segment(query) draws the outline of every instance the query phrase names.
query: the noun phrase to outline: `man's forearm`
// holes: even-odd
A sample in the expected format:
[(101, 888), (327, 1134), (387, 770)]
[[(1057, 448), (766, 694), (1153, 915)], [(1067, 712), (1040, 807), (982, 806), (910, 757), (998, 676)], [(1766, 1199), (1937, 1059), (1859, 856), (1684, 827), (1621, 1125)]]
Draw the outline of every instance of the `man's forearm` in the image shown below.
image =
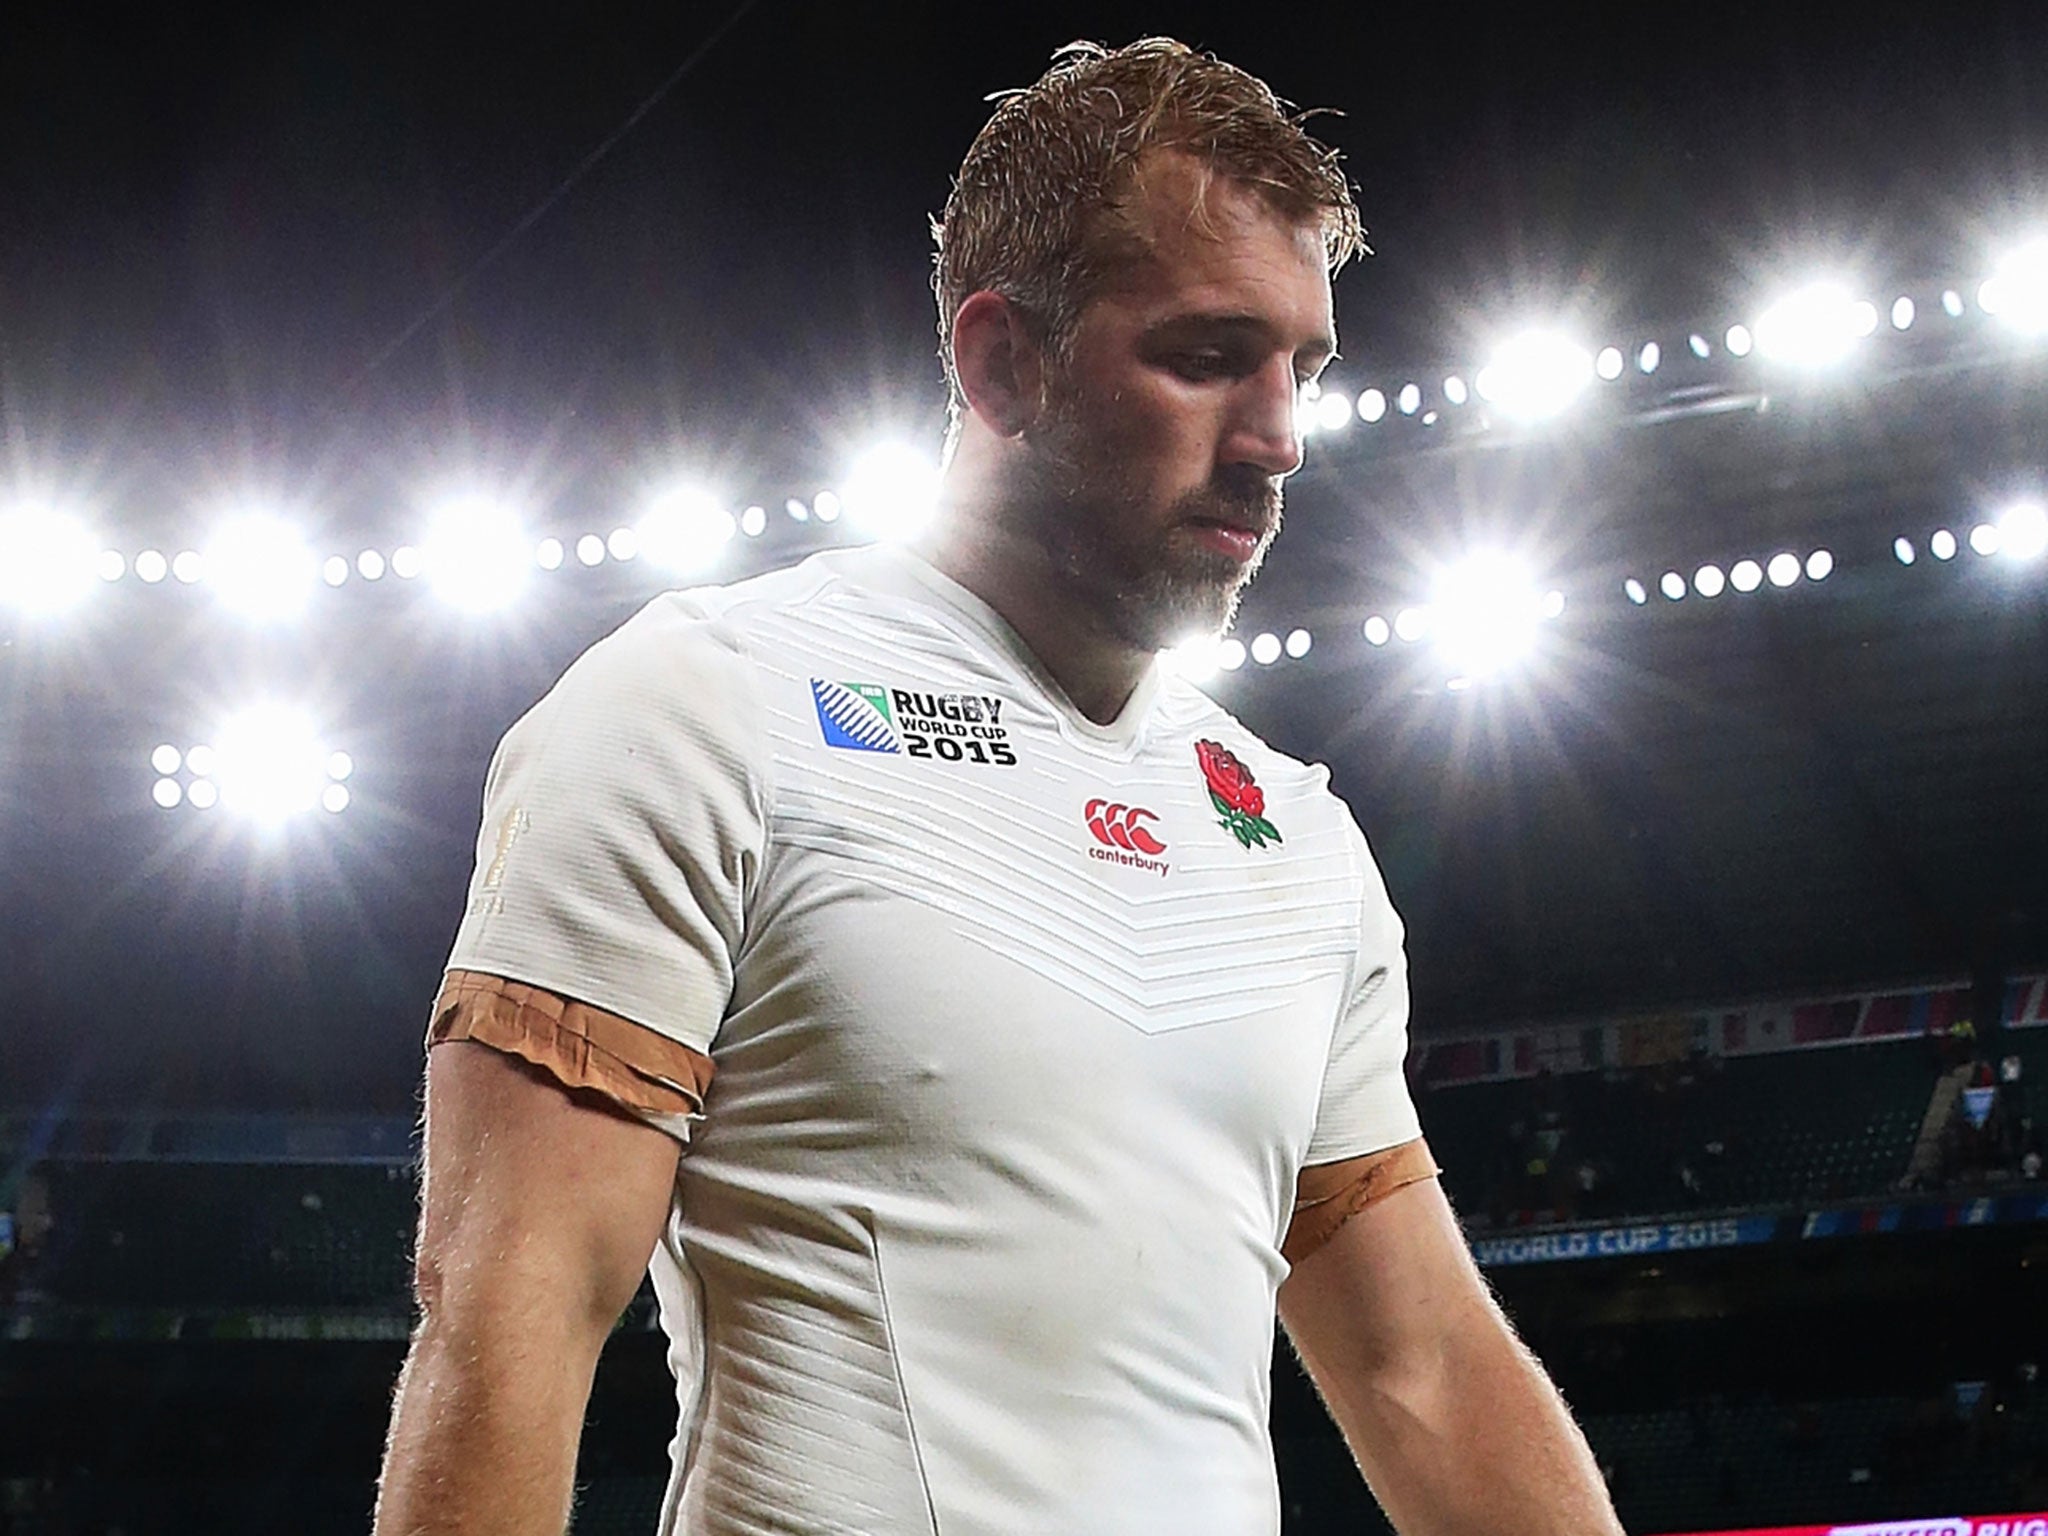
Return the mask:
[(374, 1536), (561, 1536), (568, 1522), (580, 1430), (594, 1370), (595, 1351), (581, 1344), (512, 1337), (515, 1330), (430, 1321), (419, 1329), (400, 1377), (375, 1516)]
[(1358, 1384), (1341, 1400), (1331, 1394), (1330, 1407), (1377, 1497), (1403, 1536), (1560, 1536), (1621, 1531), (1603, 1480), (1581, 1432), (1543, 1369), (1489, 1305), (1486, 1317), (1446, 1332), (1436, 1357)]

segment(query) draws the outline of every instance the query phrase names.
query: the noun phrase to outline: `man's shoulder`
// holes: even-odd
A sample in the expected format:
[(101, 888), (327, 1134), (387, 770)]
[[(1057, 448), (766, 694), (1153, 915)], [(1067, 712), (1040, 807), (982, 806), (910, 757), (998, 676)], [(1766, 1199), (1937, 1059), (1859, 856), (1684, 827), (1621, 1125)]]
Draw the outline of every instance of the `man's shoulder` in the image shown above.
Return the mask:
[[(1300, 803), (1311, 803), (1332, 815), (1349, 820), (1349, 808), (1330, 786), (1330, 771), (1324, 763), (1307, 761), (1274, 747), (1198, 686), (1185, 678), (1170, 677), (1162, 688), (1156, 708), (1163, 738), (1176, 741), (1183, 737), (1213, 744), (1236, 759), (1271, 800), (1277, 796)], [(1215, 754), (1198, 752), (1200, 756), (1215, 762)]]

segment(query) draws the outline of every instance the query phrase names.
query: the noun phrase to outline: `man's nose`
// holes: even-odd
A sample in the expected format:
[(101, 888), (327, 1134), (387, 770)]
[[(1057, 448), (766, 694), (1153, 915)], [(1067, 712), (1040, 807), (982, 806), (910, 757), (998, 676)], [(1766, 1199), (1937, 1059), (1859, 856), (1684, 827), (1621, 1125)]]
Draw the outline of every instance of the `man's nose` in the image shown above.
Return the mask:
[(1263, 474), (1277, 478), (1293, 474), (1303, 464), (1304, 450), (1298, 419), (1298, 388), (1290, 358), (1278, 357), (1256, 374), (1243, 380), (1239, 393), (1239, 412), (1232, 425), (1232, 436), (1226, 447), (1228, 461), (1256, 466)]

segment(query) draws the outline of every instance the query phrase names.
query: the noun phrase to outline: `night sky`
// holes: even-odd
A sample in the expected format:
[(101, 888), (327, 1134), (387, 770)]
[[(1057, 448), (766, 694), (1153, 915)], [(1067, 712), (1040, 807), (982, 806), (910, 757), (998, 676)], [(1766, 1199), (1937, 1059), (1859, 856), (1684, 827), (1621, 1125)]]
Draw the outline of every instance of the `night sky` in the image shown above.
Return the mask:
[[(359, 7), (241, 13), (81, 6), (15, 9), (0, 32), (0, 491), (24, 485), (85, 509), (111, 544), (185, 548), (239, 495), (285, 510), (327, 548), (416, 536), (425, 488), (465, 475), (516, 488), (541, 528), (616, 527), (653, 476), (686, 471), (740, 504), (811, 494), (880, 433), (936, 444), (945, 402), (931, 315), (929, 223), (994, 91), (1029, 83), (1065, 41), (1171, 33), (1260, 73), (1344, 153), (1375, 254), (1339, 279), (1336, 379), (1475, 360), (1502, 326), (1555, 315), (1601, 341), (1749, 316), (1770, 288), (1837, 264), (1873, 285), (1963, 282), (2048, 214), (2048, 5), (1398, 6), (848, 6), (757, 0), (745, 7)], [(1246, 609), (1266, 623), (1319, 613), (1317, 660), (1244, 702), (1245, 719), (1290, 752), (1325, 752), (1380, 852), (1416, 954), (1419, 1026), (1971, 970), (1996, 926), (2048, 937), (2042, 825), (2043, 775), (2007, 704), (2048, 695), (2048, 630), (2036, 580), (2001, 631), (1964, 604), (1922, 614), (1928, 647), (1869, 649), (1893, 590), (1847, 541), (1830, 631), (1795, 616), (1671, 636), (1654, 667), (1634, 631), (1585, 631), (1586, 697), (1454, 783), (1430, 757), (1443, 733), (1399, 686), (1366, 682), (1322, 635), (1354, 624), (1407, 507), (1445, 493), (1412, 463), (1380, 460), (1315, 494)], [(230, 636), (174, 589), (115, 592), (75, 631), (0, 638), (0, 1107), (105, 1079), (116, 1101), (403, 1107), (417, 1071), (417, 1033), (458, 912), (489, 745), (567, 660), (649, 595), (606, 570), (514, 632), (462, 633), (391, 589), (333, 594), (352, 617), (262, 642)], [(1627, 444), (1443, 471), (1540, 501), (1573, 576), (1614, 603), (1626, 560), (1708, 558), (1706, 502), (1745, 538), (1805, 536), (1822, 516), (1889, 549), (1888, 479), (1925, 503), (1981, 470), (2039, 464), (2039, 374), (1946, 417), (1789, 415), (1784, 496), (1714, 482), (1749, 450), (1694, 444), (1695, 461), (1619, 463)], [(249, 678), (325, 689), (355, 735), (366, 787), (343, 837), (270, 860), (149, 806), (137, 754)], [(1933, 804), (1908, 775), (1982, 769), (1982, 806)], [(1925, 750), (1901, 737), (1900, 679), (1949, 712)], [(1375, 699), (1341, 719), (1316, 691), (1332, 678)], [(1643, 506), (1625, 517), (1593, 501), (1631, 475)], [(1836, 654), (1865, 657), (1861, 679), (1825, 672)], [(1833, 944), (1798, 960), (1796, 922)]]

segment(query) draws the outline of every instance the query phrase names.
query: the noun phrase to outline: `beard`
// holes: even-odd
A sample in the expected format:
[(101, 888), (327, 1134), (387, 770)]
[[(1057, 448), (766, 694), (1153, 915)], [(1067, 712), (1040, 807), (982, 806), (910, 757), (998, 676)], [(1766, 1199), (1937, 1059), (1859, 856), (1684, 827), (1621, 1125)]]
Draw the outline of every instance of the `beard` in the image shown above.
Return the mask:
[[(1257, 572), (1280, 526), (1282, 497), (1277, 482), (1252, 465), (1224, 466), (1207, 485), (1181, 494), (1162, 511), (1154, 511), (1136, 461), (1080, 395), (1060, 393), (1026, 440), (1027, 454), (1003, 516), (1011, 531), (1038, 546), (1104, 632), (1134, 649), (1158, 651), (1192, 639), (1220, 637), (1234, 620), (1243, 590)], [(1198, 543), (1187, 526), (1190, 519), (1209, 519), (1266, 530), (1250, 559), (1244, 562)]]

